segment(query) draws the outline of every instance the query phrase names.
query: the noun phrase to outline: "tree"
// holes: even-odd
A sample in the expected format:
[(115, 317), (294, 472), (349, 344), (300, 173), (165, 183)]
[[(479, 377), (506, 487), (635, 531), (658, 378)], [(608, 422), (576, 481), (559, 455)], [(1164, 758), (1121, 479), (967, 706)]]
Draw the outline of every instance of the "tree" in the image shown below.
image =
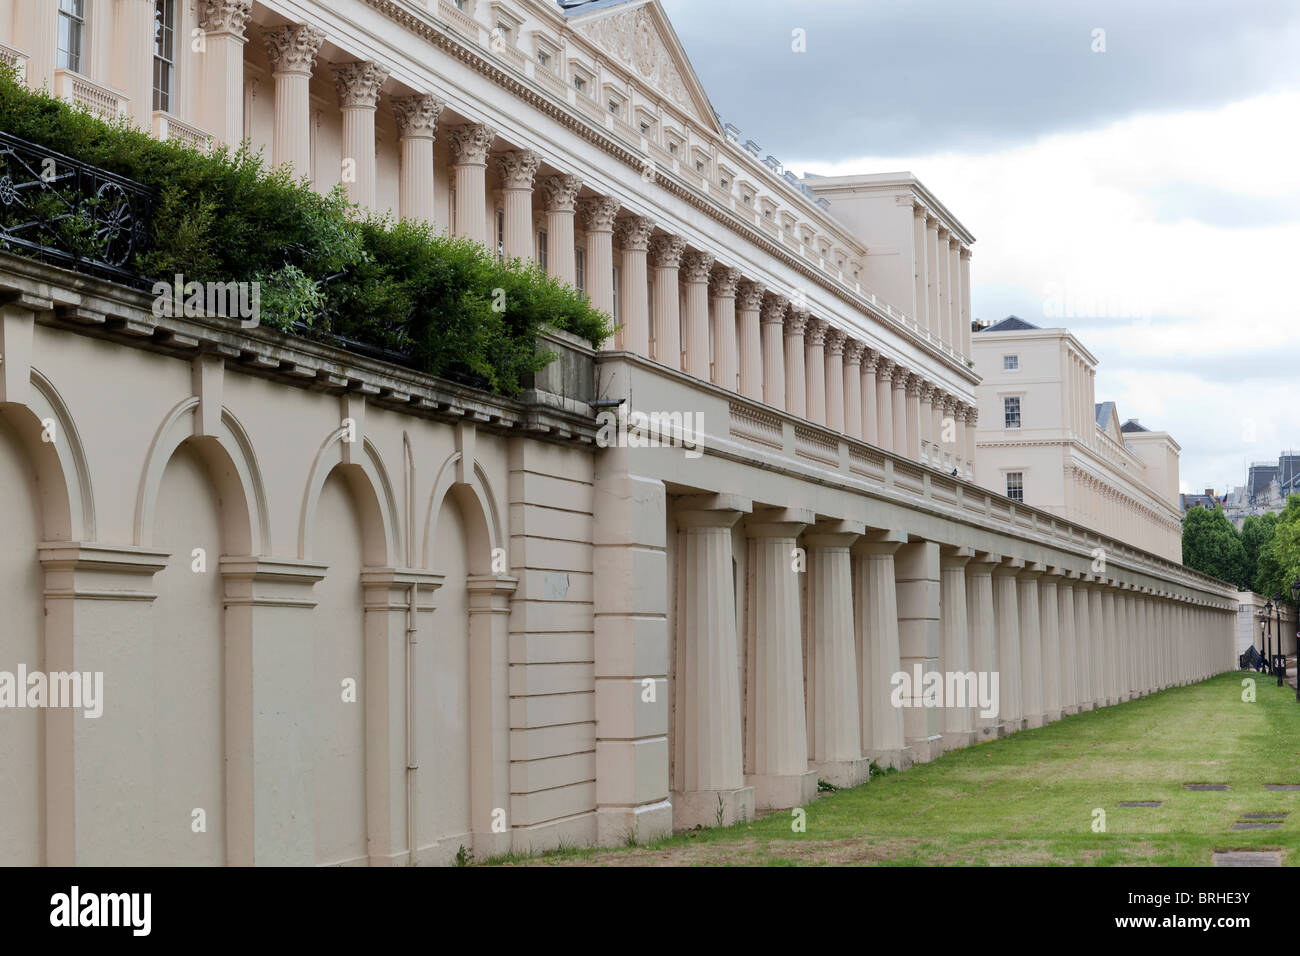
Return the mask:
[(1240, 534), (1219, 506), (1211, 510), (1201, 507), (1192, 508), (1183, 519), (1183, 562), (1185, 566), (1241, 587), (1245, 586), (1246, 556)]
[(1240, 532), (1245, 558), (1245, 564), (1242, 582), (1243, 590), (1253, 588), (1258, 591), (1259, 572), (1261, 559), (1272, 540), (1280, 517), (1273, 512), (1260, 516), (1251, 515), (1245, 518)]
[(1300, 495), (1293, 494), (1288, 497), (1285, 508), (1277, 517), (1276, 529), (1270, 541), (1261, 552), (1255, 583), (1255, 590), (1269, 597), (1280, 595), (1286, 600), (1291, 600), (1290, 585), (1300, 574)]

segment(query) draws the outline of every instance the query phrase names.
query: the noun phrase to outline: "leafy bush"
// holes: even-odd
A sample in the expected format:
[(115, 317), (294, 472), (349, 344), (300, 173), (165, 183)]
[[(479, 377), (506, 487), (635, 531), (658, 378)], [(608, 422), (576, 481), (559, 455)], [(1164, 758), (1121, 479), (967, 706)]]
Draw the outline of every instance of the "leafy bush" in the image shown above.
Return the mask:
[[(124, 122), (106, 123), (47, 94), (30, 92), (7, 67), (0, 69), (0, 130), (141, 183), (156, 193), (149, 244), (131, 266), (149, 279), (261, 283), (262, 322), (279, 330), (338, 336), (412, 356), (424, 371), (508, 395), (518, 394), (526, 376), (555, 358), (537, 347), (538, 334), (546, 325), (576, 334), (598, 347), (612, 332), (609, 319), (593, 308), (584, 294), (547, 276), (532, 263), (499, 263), (483, 246), (436, 232), (429, 224), (364, 215), (338, 187), (324, 196), (283, 169), (268, 170), (259, 151), (220, 148), (208, 156), (175, 141), (159, 142)], [(71, 222), (69, 240), (85, 242)]]

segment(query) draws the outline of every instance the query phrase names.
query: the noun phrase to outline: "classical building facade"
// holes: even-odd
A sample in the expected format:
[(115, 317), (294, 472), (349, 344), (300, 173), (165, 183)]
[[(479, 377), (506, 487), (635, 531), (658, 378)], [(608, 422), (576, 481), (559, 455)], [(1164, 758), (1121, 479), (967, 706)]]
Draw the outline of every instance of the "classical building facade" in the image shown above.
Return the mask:
[(976, 480), (983, 486), (1085, 525), (1176, 562), (1181, 561), (1181, 514), (1178, 466), (1180, 447), (1168, 433), (1150, 430), (1132, 419), (1121, 424), (1114, 402), (1094, 402), (1096, 357), (1067, 329), (1042, 329), (1013, 316), (978, 330), (973, 336), (975, 369), (982, 379), (977, 389), (981, 425), (976, 432), (977, 462)]
[[(53, 709), (0, 710), (0, 757), (19, 772), (0, 777), (0, 863), (408, 864), (582, 842), (619, 843), (812, 801), (818, 777), (848, 786), (867, 780), (869, 761), (904, 766), (973, 743), (1231, 668), (1236, 592), (1158, 552), (974, 484), (976, 406), (970, 335), (969, 233), (911, 176), (801, 183), (776, 174), (716, 118), (656, 0), (555, 5), (547, 0), (198, 0), (8, 0), (0, 5), (0, 50), (34, 86), (193, 144), (250, 142), (326, 190), (341, 183), (358, 204), (436, 223), (579, 285), (621, 328), (602, 352), (558, 333), (546, 344), (561, 356), (519, 401), (494, 397), (351, 353), (220, 318), (158, 317), (142, 292), (0, 252), (0, 605), (0, 669), (103, 672), (103, 716)], [(919, 686), (894, 705), (894, 675), (915, 670), (1001, 675), (994, 716), (971, 704), (926, 708)], [(633, 423), (655, 417), (679, 447), (608, 439), (591, 401)]]

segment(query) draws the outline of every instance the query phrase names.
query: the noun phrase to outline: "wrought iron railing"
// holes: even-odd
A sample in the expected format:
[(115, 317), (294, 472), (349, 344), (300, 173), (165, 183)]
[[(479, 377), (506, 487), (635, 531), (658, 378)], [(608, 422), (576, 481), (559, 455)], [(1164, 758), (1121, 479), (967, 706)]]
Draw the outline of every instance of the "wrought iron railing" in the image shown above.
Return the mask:
[(26, 254), (107, 279), (139, 287), (149, 284), (135, 269), (135, 256), (147, 246), (153, 194), (140, 184), (0, 131), (0, 249)]

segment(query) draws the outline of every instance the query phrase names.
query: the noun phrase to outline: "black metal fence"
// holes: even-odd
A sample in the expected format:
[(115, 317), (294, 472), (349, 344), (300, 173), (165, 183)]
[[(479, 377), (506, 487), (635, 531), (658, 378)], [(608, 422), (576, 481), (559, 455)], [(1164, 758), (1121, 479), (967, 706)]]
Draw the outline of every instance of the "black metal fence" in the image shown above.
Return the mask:
[(0, 131), (0, 249), (32, 256), (116, 282), (144, 288), (148, 283), (134, 268), (136, 254), (147, 246), (153, 197), (150, 191), (140, 184)]

